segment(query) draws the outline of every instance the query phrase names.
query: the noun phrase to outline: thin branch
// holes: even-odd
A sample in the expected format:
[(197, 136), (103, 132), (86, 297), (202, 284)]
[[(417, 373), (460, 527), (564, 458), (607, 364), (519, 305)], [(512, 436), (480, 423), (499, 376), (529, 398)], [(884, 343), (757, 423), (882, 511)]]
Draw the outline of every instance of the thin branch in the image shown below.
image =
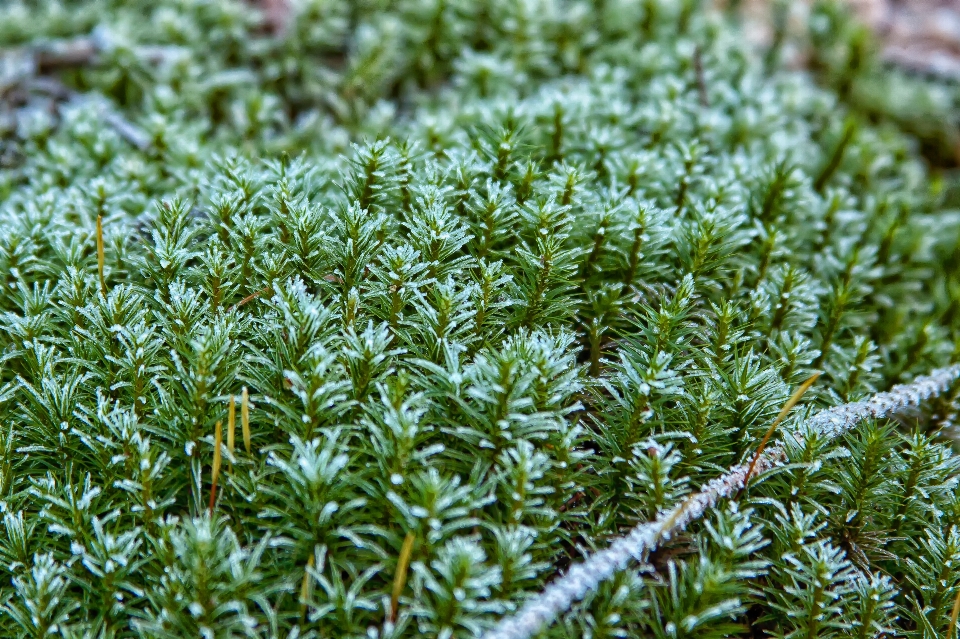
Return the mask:
[(59, 69), (90, 65), (94, 62), (103, 48), (101, 41), (94, 37), (84, 37), (71, 40), (63, 40), (40, 43), (27, 49), (27, 54), (32, 56), (38, 73), (49, 73)]
[[(78, 38), (42, 41), (19, 47), (0, 50), (0, 58), (13, 59), (20, 62), (21, 72), (31, 75), (45, 75), (64, 69), (94, 65), (98, 63), (100, 55), (111, 48), (110, 38), (107, 33), (96, 30), (91, 35)], [(134, 47), (133, 52), (141, 60), (150, 64), (161, 64), (187, 53), (186, 48), (170, 45), (146, 45)]]
[[(747, 484), (751, 477), (781, 464), (785, 458), (783, 449), (777, 445), (764, 452), (751, 467), (742, 463), (708, 483), (697, 493), (689, 497), (654, 521), (638, 525), (627, 534), (613, 541), (608, 548), (595, 553), (576, 565), (526, 602), (516, 615), (502, 619), (494, 629), (484, 635), (482, 639), (528, 639), (569, 609), (576, 602), (627, 566), (631, 560), (641, 561), (650, 552), (701, 517), (722, 499), (733, 495)], [(890, 391), (879, 393), (864, 401), (846, 404), (819, 412), (807, 421), (808, 426), (828, 438), (834, 438), (852, 428), (865, 419), (890, 417), (918, 407), (923, 401), (942, 394), (960, 377), (960, 365), (934, 370), (930, 375), (917, 378), (914, 382), (893, 387)], [(793, 437), (802, 437), (797, 431)]]
[[(98, 116), (124, 140), (142, 152), (146, 152), (153, 145), (149, 135), (139, 127), (130, 122), (114, 109), (104, 100), (96, 100), (95, 106)], [(45, 94), (56, 100), (71, 102), (78, 104), (95, 102), (93, 97), (73, 90), (55, 78), (47, 77), (36, 77), (24, 82), (25, 88), (36, 93)]]
[(706, 81), (701, 49), (698, 44), (694, 50), (693, 60), (700, 105), (706, 109), (710, 106), (709, 96)]

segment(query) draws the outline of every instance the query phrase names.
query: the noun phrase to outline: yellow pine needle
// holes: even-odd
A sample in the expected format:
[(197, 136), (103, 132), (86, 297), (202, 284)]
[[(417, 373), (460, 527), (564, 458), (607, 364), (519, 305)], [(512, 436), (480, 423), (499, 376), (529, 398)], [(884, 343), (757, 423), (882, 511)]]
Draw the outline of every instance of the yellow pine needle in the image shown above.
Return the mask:
[(209, 506), (211, 515), (214, 509), (217, 485), (222, 459), (221, 447), (222, 443), (222, 425), (221, 421), (217, 421), (215, 431), (215, 447), (212, 468), (212, 474), (210, 500)]
[(236, 411), (235, 408), (235, 398), (232, 394), (229, 401), (228, 418), (227, 441), (227, 448), (232, 456), (234, 452), (235, 442)]
[(960, 614), (960, 591), (958, 591), (954, 604), (951, 616), (951, 621), (947, 631), (946, 639), (951, 639), (955, 636), (958, 617)]
[(98, 215), (96, 223), (96, 245), (97, 251), (98, 269), (101, 291), (105, 298), (107, 294), (107, 289), (105, 279), (105, 261), (104, 244), (102, 222), (102, 216)]
[(251, 453), (251, 436), (249, 418), (249, 398), (247, 388), (243, 386), (241, 401), (241, 426), (245, 449), (248, 455)]
[(777, 427), (822, 373), (816, 372), (809, 378), (796, 390), (783, 407), (764, 436), (751, 461), (745, 479), (745, 483), (749, 482), (759, 458)]
[(314, 567), (315, 563), (315, 555), (311, 554), (308, 560), (302, 581), (300, 595), (302, 618), (304, 624), (306, 619), (308, 601), (311, 594), (311, 589), (312, 583), (310, 579), (310, 569)]
[(677, 520), (685, 511), (694, 498), (700, 494), (696, 493), (686, 499), (675, 509), (671, 515), (660, 529), (658, 534), (658, 538), (662, 537), (665, 531), (671, 530)]
[(398, 610), (399, 599), (405, 586), (406, 581), (415, 538), (413, 532), (408, 532), (403, 543), (398, 561), (397, 570), (394, 581), (391, 601), (390, 622), (395, 622)]

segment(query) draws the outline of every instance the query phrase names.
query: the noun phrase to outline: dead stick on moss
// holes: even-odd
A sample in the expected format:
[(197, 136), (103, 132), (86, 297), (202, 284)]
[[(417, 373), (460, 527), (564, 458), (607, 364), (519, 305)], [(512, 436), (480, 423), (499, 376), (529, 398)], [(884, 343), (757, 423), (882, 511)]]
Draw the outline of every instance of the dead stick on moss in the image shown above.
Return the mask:
[(27, 49), (26, 54), (31, 56), (39, 73), (48, 73), (57, 69), (84, 66), (94, 63), (102, 48), (101, 44), (94, 37), (83, 37), (70, 40), (56, 40), (37, 44)]
[(55, 78), (45, 77), (36, 77), (25, 83), (27, 89), (50, 96), (58, 100), (67, 100), (76, 103), (94, 103), (94, 107), (102, 121), (115, 131), (122, 139), (142, 152), (148, 151), (152, 147), (152, 142), (148, 134), (122, 116), (105, 101), (101, 100), (95, 102), (91, 97), (73, 90)]
[[(734, 496), (748, 481), (752, 473), (761, 473), (782, 463), (786, 452), (776, 446), (763, 452), (751, 469), (745, 465), (739, 465), (704, 485), (702, 489), (653, 521), (640, 524), (621, 537), (614, 539), (608, 547), (575, 564), (538, 594), (528, 598), (516, 614), (502, 619), (494, 629), (484, 635), (484, 639), (528, 639), (614, 575), (633, 561), (639, 560), (707, 513), (723, 499)], [(841, 405), (818, 413), (806, 421), (806, 427), (828, 439), (838, 437), (866, 419), (891, 417), (917, 407), (924, 401), (943, 394), (960, 378), (960, 364), (937, 370), (910, 383), (896, 386), (887, 392), (879, 393), (864, 401)], [(802, 439), (801, 432), (794, 432), (793, 437)]]
[[(52, 73), (62, 69), (81, 67), (97, 64), (100, 54), (111, 47), (107, 33), (95, 31), (93, 35), (69, 39), (58, 39), (37, 42), (26, 46), (0, 49), (0, 58), (23, 61), (20, 66), (27, 75), (40, 75)], [(166, 45), (142, 45), (133, 48), (133, 53), (138, 59), (151, 64), (160, 64), (190, 54), (185, 47)]]

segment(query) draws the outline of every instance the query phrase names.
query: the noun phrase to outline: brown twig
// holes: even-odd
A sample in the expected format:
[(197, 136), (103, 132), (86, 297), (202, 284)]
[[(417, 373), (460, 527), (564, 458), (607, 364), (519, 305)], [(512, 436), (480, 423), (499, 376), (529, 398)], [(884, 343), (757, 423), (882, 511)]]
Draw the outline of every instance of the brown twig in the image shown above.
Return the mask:
[[(48, 95), (56, 100), (81, 102), (90, 98), (71, 89), (55, 78), (46, 77), (60, 70), (98, 64), (98, 58), (107, 48), (104, 37), (95, 35), (71, 39), (42, 42), (14, 49), (0, 50), (0, 62), (6, 61), (3, 67), (13, 70), (0, 80), (0, 96), (5, 96), (17, 88)], [(98, 105), (99, 117), (126, 141), (141, 151), (145, 151), (151, 147), (151, 137), (105, 103)], [(180, 49), (176, 47), (162, 46), (145, 46), (136, 48), (134, 52), (140, 59), (152, 64), (158, 64), (173, 58)]]
[[(59, 70), (93, 65), (98, 63), (100, 55), (109, 48), (104, 36), (95, 31), (93, 35), (76, 38), (42, 41), (11, 49), (0, 49), (0, 57), (19, 60), (21, 72), (30, 75), (40, 75), (52, 73)], [(161, 64), (185, 53), (183, 47), (160, 45), (146, 45), (133, 48), (133, 53), (141, 60), (151, 64)]]
[(33, 78), (26, 84), (26, 88), (31, 91), (47, 95), (55, 99), (63, 101), (76, 98), (77, 94), (58, 80), (53, 78), (40, 76)]
[(693, 60), (700, 104), (704, 109), (710, 106), (709, 98), (703, 64), (701, 48), (697, 45), (694, 50)]
[(102, 47), (95, 37), (82, 37), (76, 39), (45, 42), (34, 46), (30, 52), (32, 55), (39, 73), (48, 73), (58, 69), (89, 65), (95, 61)]
[(584, 492), (580, 491), (576, 493), (569, 499), (559, 508), (559, 512), (566, 512), (570, 508), (574, 507), (581, 501), (585, 498), (586, 494)]
[[(142, 152), (146, 152), (153, 145), (149, 135), (109, 106), (106, 101), (98, 101), (96, 107), (99, 117), (123, 139)], [(46, 95), (58, 101), (80, 103), (93, 101), (91, 97), (71, 89), (55, 78), (45, 77), (34, 77), (22, 81), (22, 86), (29, 91)]]

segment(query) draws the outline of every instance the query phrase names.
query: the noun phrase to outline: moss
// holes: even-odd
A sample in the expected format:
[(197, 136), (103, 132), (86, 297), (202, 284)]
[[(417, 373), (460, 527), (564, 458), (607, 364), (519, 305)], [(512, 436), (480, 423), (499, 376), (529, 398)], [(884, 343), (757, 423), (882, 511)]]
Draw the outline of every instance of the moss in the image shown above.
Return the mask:
[[(908, 135), (874, 123), (805, 75), (768, 67), (732, 25), (692, 2), (546, 0), (296, 1), (286, 30), (240, 0), (167, 0), (149, 3), (103, 1), (9, 3), (0, 12), (1, 37), (10, 59), (55, 61), (9, 75), (0, 193), (0, 444), (0, 510), (0, 635), (13, 636), (478, 636), (580, 556), (751, 456), (779, 410), (803, 379), (824, 372), (803, 402), (821, 407), (856, 400), (955, 359), (958, 216), (944, 205)], [(938, 440), (955, 411), (947, 397), (933, 421), (913, 415), (903, 437), (889, 420), (861, 425), (843, 440), (783, 444), (793, 462), (650, 557), (650, 566), (625, 570), (546, 631), (549, 636), (728, 636), (753, 630), (781, 637), (945, 633), (956, 591), (956, 457)], [(211, 475), (218, 422), (242, 433), (228, 432), (211, 513)], [(412, 534), (409, 566), (399, 560)], [(67, 65), (63, 50), (85, 52)]]

